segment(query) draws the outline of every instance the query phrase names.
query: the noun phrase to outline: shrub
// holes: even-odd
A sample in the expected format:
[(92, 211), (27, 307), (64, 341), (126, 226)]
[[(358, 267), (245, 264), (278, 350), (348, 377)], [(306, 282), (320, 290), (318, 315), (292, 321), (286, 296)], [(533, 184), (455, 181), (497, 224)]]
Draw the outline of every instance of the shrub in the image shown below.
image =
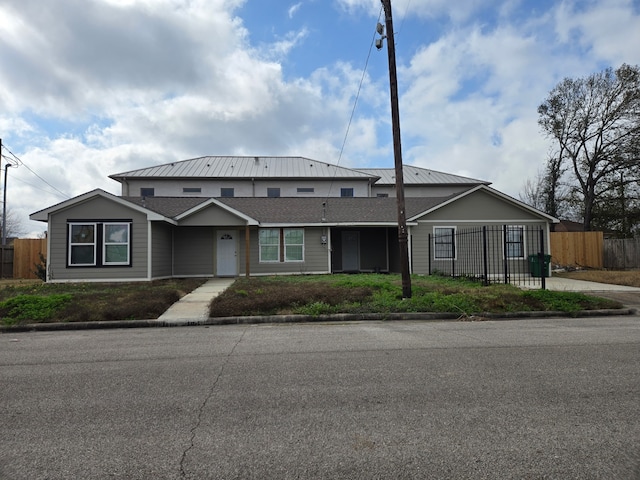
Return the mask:
[(31, 320), (36, 321), (49, 320), (54, 319), (57, 313), (67, 304), (71, 301), (73, 295), (67, 294), (59, 294), (55, 295), (44, 296), (30, 295), (19, 295), (0, 303), (0, 316), (5, 324), (12, 324), (18, 321)]

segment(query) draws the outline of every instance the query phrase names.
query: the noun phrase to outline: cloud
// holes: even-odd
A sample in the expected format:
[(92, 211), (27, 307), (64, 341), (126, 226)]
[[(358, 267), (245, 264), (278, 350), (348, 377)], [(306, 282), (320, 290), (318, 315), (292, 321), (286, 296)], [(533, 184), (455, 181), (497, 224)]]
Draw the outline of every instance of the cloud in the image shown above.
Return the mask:
[(301, 7), (302, 6), (302, 2), (298, 2), (290, 7), (288, 10), (288, 17), (291, 19), (298, 11)]
[[(347, 166), (393, 166), (387, 60), (371, 60), (359, 92), (365, 50), (348, 57), (349, 48), (369, 39), (381, 5), (379, 0), (345, 0), (291, 4), (286, 14), (265, 19), (262, 33), (269, 43), (251, 44), (253, 34), (242, 15), (245, 0), (85, 0), (81, 9), (75, 0), (23, 0), (0, 4), (0, 125), (3, 141), (35, 171), (61, 191), (73, 196), (98, 187), (119, 194), (119, 184), (107, 178), (109, 174), (202, 155), (302, 155)], [(608, 66), (640, 63), (640, 16), (632, 0), (570, 1), (543, 3), (516, 0), (498, 1), (393, 0), (394, 18), (403, 25), (398, 67), (404, 159), (407, 163), (492, 181), (496, 187), (515, 197), (527, 177), (535, 176), (549, 148), (537, 125), (537, 107), (561, 78), (582, 76)], [(23, 216), (65, 199), (22, 167), (9, 172), (8, 203)], [(333, 53), (318, 39), (337, 26), (352, 30), (341, 40), (344, 49)], [(305, 18), (304, 27), (293, 31), (289, 20), (312, 11), (318, 18)], [(300, 75), (297, 62), (305, 62)], [(32, 230), (46, 228), (37, 223)]]

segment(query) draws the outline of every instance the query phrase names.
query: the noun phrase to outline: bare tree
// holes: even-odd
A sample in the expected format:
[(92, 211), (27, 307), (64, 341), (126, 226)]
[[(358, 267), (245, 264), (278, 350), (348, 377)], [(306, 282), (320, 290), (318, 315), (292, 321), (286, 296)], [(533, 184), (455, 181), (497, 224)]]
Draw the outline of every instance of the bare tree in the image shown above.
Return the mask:
[[(6, 238), (18, 237), (24, 233), (24, 227), (22, 223), (20, 218), (14, 212), (7, 208), (6, 213)], [(0, 209), (0, 236), (3, 230), (3, 220), (2, 215)]]
[(570, 171), (575, 183), (574, 198), (581, 202), (585, 230), (590, 230), (596, 205), (610, 189), (611, 183), (607, 179), (615, 178), (622, 172), (630, 176), (629, 181), (637, 181), (638, 143), (640, 136), (640, 71), (638, 67), (624, 64), (615, 71), (610, 68), (584, 78), (574, 79), (566, 78), (553, 89), (546, 100), (538, 107), (539, 123), (546, 135), (556, 140), (556, 154), (552, 156), (553, 161), (548, 167), (549, 172), (560, 175), (549, 179), (558, 181), (565, 170)]

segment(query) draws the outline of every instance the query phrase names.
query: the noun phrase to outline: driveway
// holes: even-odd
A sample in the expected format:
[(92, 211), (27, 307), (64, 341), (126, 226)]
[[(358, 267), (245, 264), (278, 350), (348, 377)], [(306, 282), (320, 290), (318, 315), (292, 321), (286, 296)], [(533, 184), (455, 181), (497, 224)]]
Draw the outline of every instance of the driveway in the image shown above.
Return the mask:
[(640, 309), (640, 288), (620, 285), (608, 284), (557, 277), (546, 278), (546, 286), (547, 290), (581, 292), (611, 299), (619, 302), (628, 307), (633, 308)]

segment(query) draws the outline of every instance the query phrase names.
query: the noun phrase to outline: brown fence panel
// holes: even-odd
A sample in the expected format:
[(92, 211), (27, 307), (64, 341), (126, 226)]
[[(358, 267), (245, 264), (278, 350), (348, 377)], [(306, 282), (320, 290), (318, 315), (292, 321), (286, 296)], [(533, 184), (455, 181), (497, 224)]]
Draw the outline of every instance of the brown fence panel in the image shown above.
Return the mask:
[(43, 239), (16, 239), (14, 242), (14, 254), (13, 277), (17, 279), (36, 279), (37, 277), (34, 272), (36, 268), (35, 265), (40, 263), (40, 252), (46, 257), (47, 249), (47, 238)]
[(604, 267), (611, 269), (633, 269), (640, 268), (640, 238), (631, 238), (627, 239), (606, 239), (604, 243)]
[(13, 246), (0, 246), (0, 278), (12, 278), (13, 272), (13, 268), (14, 250)]
[(562, 266), (576, 266), (592, 268), (603, 268), (603, 232), (552, 232), (550, 236), (550, 249), (552, 257), (551, 263)]

